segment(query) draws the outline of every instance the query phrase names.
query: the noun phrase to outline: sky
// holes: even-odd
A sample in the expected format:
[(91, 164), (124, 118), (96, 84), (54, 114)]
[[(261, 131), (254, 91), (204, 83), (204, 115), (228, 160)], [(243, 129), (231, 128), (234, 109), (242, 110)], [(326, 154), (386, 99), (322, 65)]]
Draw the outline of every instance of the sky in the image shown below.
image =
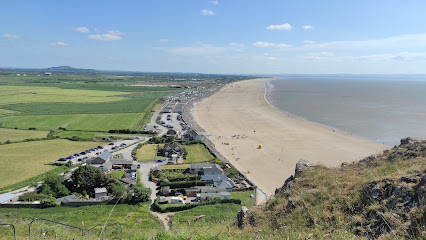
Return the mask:
[(42, 0), (2, 0), (0, 11), (0, 67), (39, 68), (58, 66), (67, 66), (105, 70), (123, 70), (149, 72), (189, 72), (231, 74), (426, 74), (426, 0), (399, 1), (395, 0), (300, 0), (296, 1), (278, 0), (124, 0), (56, 1)]

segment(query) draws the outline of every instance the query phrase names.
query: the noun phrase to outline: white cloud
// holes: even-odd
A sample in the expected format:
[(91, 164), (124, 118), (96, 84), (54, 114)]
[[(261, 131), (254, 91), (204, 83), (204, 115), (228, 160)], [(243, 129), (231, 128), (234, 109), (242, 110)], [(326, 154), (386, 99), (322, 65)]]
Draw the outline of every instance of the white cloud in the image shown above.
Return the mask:
[(169, 39), (160, 39), (159, 41), (162, 43), (166, 43), (169, 42)]
[(275, 43), (267, 42), (258, 41), (258, 42), (253, 43), (253, 46), (260, 47), (271, 47), (275, 46)]
[(317, 42), (309, 40), (304, 40), (303, 43), (306, 44), (314, 44)]
[(287, 31), (292, 29), (292, 26), (288, 23), (283, 23), (285, 24), (277, 25), (270, 25), (265, 29), (272, 30), (287, 30)]
[(89, 29), (85, 27), (74, 27), (76, 28), (72, 28), (72, 30), (77, 32), (84, 33), (89, 33)]
[(3, 37), (9, 39), (19, 39), (19, 36), (14, 34), (5, 33), (4, 35), (3, 33)]
[(302, 28), (306, 30), (312, 29), (314, 28), (310, 25), (303, 25)]
[(218, 5), (219, 3), (219, 1), (218, 0), (214, 0), (209, 2), (214, 5)]
[(253, 46), (258, 47), (273, 47), (282, 49), (285, 48), (291, 48), (292, 46), (288, 44), (280, 43), (278, 44), (270, 42), (265, 42), (260, 41), (253, 43)]
[(113, 35), (122, 36), (126, 34), (117, 30), (110, 30), (106, 33)]
[(205, 57), (216, 56), (220, 54), (224, 54), (228, 52), (240, 52), (245, 45), (235, 43), (231, 43), (227, 45), (223, 46), (216, 46), (211, 44), (207, 44), (202, 42), (197, 42), (192, 46), (186, 47), (164, 48), (155, 48), (158, 50), (168, 52), (174, 55), (188, 57)]
[(53, 42), (49, 45), (56, 47), (64, 47), (68, 46), (68, 44), (64, 42), (60, 41), (56, 41), (58, 42)]
[(125, 35), (125, 33), (115, 30), (109, 30), (107, 33), (103, 34), (93, 34), (88, 36), (89, 39), (103, 41), (116, 41), (124, 39), (121, 37)]
[(201, 14), (205, 16), (212, 16), (216, 14), (213, 12), (213, 11), (205, 9), (203, 9), (202, 11), (201, 9)]

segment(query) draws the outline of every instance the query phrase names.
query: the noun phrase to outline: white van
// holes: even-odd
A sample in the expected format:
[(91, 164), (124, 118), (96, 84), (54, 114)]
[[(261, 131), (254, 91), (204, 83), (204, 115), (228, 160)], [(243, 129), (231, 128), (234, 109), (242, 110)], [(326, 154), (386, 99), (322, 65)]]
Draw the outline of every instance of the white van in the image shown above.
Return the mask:
[(174, 204), (185, 204), (185, 203), (182, 197), (172, 197), (171, 200), (171, 202), (169, 203)]

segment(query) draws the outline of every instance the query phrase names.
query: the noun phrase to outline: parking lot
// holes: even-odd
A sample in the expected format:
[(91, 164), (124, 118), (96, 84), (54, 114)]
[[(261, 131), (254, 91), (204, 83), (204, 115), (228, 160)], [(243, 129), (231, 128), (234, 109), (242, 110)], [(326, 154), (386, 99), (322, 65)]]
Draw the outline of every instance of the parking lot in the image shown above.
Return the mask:
[[(183, 124), (182, 126), (183, 121), (178, 120), (178, 116), (181, 114), (175, 113), (164, 113), (160, 115), (159, 116), (159, 122), (163, 125), (169, 128), (169, 129), (173, 129), (178, 132), (183, 133)], [(170, 116), (170, 120), (168, 120), (168, 116)]]
[(144, 138), (137, 137), (136, 139), (130, 140), (120, 140), (107, 143), (102, 142), (101, 144), (96, 147), (89, 149), (83, 150), (80, 152), (73, 154), (74, 155), (65, 156), (56, 161), (56, 162), (61, 163), (66, 163), (70, 161), (73, 163), (71, 164), (76, 164), (84, 162), (101, 154), (105, 151), (107, 150), (112, 153), (112, 152), (117, 151), (126, 147), (127, 146), (139, 141), (143, 140)]

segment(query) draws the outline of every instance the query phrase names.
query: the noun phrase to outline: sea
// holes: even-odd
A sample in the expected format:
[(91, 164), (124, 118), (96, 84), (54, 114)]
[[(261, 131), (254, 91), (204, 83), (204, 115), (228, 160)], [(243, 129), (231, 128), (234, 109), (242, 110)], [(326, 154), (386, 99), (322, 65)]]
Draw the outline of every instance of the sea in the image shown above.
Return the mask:
[(302, 75), (293, 75), (289, 76), (281, 76), (267, 82), (265, 90), (265, 97), (269, 104), (278, 110), (302, 119), (343, 131), (350, 134), (369, 139), (375, 142), (389, 146), (399, 145), (401, 138), (408, 137), (419, 139), (426, 139), (426, 75)]

